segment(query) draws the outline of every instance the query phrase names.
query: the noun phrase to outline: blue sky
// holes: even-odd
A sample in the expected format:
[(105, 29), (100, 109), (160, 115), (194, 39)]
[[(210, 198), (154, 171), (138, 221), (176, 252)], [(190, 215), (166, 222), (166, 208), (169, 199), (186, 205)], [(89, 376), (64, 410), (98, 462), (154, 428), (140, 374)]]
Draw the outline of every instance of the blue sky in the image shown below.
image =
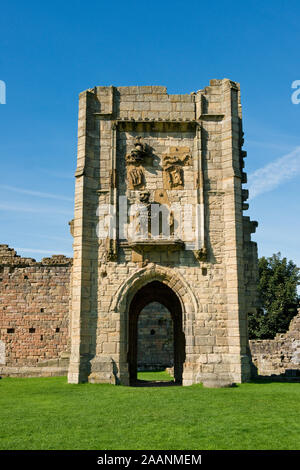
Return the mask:
[(248, 1), (238, 2), (229, 0), (209, 2), (189, 0), (185, 1), (86, 1), (62, 1), (11, 1), (1, 5), (0, 22), (0, 79), (6, 83), (6, 104), (0, 104), (0, 153), (1, 157), (0, 198), (0, 241), (18, 249), (19, 254), (37, 259), (57, 253), (72, 255), (72, 243), (68, 223), (73, 214), (74, 173), (76, 162), (78, 92), (96, 85), (165, 85), (170, 93), (189, 93), (206, 87), (212, 78), (229, 78), (241, 83), (245, 141), (244, 149), (248, 152), (246, 167), (253, 196), (250, 201), (250, 210), (245, 214), (260, 222), (254, 238), (258, 243), (259, 255), (268, 256), (279, 251), (300, 266), (299, 236), (300, 232), (299, 202), (300, 154), (300, 105), (291, 104), (292, 82), (300, 79), (299, 58), (300, 29), (299, 25), (300, 5), (298, 1)]

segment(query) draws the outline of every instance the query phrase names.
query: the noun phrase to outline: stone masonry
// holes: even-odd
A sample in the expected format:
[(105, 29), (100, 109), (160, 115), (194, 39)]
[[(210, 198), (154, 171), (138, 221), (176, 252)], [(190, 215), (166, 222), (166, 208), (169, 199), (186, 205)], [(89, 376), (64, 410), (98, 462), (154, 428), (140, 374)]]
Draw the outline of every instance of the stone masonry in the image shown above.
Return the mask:
[(258, 224), (244, 215), (248, 193), (242, 186), (247, 180), (243, 170), (246, 153), (242, 148), (243, 138), (239, 83), (225, 80), (210, 80), (210, 85), (200, 91), (186, 95), (168, 95), (165, 87), (157, 86), (125, 87), (96, 87), (80, 93), (79, 105), (78, 150), (76, 175), (74, 220), (72, 224), (74, 256), (71, 296), (71, 352), (68, 379), (70, 383), (84, 382), (135, 383), (137, 363), (137, 321), (140, 312), (149, 302), (160, 302), (170, 311), (174, 322), (175, 379), (184, 385), (202, 382), (206, 385), (219, 386), (249, 380), (250, 372), (247, 314), (256, 309), (257, 249), (250, 237)]
[[(0, 376), (37, 376), (66, 375), (68, 369), (70, 340), (69, 333), (69, 290), (72, 260), (56, 254), (51, 258), (44, 258), (39, 264), (30, 258), (20, 258), (14, 250), (5, 245), (0, 246)], [(155, 302), (147, 305), (141, 312), (138, 321), (138, 370), (154, 370), (173, 366), (173, 333), (170, 312), (161, 304)], [(297, 315), (293, 318), (286, 334), (279, 334), (272, 340), (250, 340), (251, 357), (257, 373), (263, 376), (293, 377), (299, 376), (300, 366), (300, 308)]]
[(289, 329), (286, 333), (277, 334), (273, 340), (251, 340), (250, 345), (253, 364), (257, 369), (257, 373), (262, 376), (279, 375), (284, 375), (289, 377), (298, 376), (300, 375), (300, 309), (298, 309), (298, 313), (291, 321)]
[(70, 340), (69, 329), (69, 297), (70, 275), (72, 260), (61, 255), (45, 258), (40, 263), (31, 258), (23, 258), (17, 255), (15, 251), (6, 245), (0, 245), (0, 375), (36, 376), (61, 375), (66, 375), (68, 365)]
[(138, 337), (137, 362), (138, 370), (144, 371), (149, 370), (160, 370), (173, 367), (174, 363), (173, 350), (174, 350), (173, 323), (170, 312), (161, 304), (157, 302), (153, 302), (149, 304), (140, 312), (138, 320)]
[[(0, 376), (39, 376), (66, 375), (69, 362), (69, 289), (72, 260), (56, 254), (51, 258), (44, 258), (39, 264), (30, 258), (20, 258), (15, 251), (6, 245), (0, 245)], [(148, 305), (141, 311), (138, 321), (138, 370), (154, 370), (173, 366), (173, 335), (171, 314), (163, 305), (154, 302)], [(257, 374), (264, 376), (293, 377), (299, 376), (300, 366), (300, 308), (297, 315), (293, 318), (287, 333), (278, 335), (272, 340), (250, 340), (251, 357)], [(29, 332), (29, 328), (35, 328), (35, 332)]]

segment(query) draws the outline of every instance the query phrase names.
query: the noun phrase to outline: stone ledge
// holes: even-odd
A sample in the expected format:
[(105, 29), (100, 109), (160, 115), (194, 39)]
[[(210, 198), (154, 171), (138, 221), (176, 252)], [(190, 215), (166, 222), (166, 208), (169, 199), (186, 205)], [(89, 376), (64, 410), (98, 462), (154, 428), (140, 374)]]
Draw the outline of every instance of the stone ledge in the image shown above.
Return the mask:
[(32, 367), (11, 367), (5, 366), (0, 368), (0, 377), (40, 377), (61, 376), (67, 376), (68, 367), (46, 367), (42, 368)]
[(183, 241), (181, 240), (173, 239), (175, 240), (169, 239), (156, 239), (158, 240), (152, 239), (146, 239), (144, 240), (139, 240), (127, 242), (122, 242), (121, 241), (120, 246), (125, 247), (142, 249), (144, 248), (148, 248), (153, 249), (160, 248), (164, 249), (165, 248), (178, 249), (183, 249), (185, 245)]

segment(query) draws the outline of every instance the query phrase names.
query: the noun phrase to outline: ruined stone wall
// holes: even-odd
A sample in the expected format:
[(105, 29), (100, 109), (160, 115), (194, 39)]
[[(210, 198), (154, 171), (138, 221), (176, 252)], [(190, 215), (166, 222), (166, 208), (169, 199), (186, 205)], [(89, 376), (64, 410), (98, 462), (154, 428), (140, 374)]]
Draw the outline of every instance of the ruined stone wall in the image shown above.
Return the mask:
[(300, 308), (297, 315), (292, 320), (290, 324), (289, 329), (285, 334), (277, 334), (273, 340), (250, 340), (250, 346), (253, 363), (257, 369), (258, 374), (263, 376), (278, 375), (284, 374), (287, 376), (300, 376)]
[[(5, 245), (0, 245), (0, 375), (39, 376), (66, 374), (69, 361), (70, 338), (69, 317), (69, 293), (72, 259), (59, 255), (37, 262), (31, 258), (20, 258), (14, 250)], [(169, 311), (158, 302), (147, 305), (140, 313), (138, 327), (138, 365), (140, 369), (154, 368), (160, 365), (168, 367), (173, 366), (173, 325)], [(250, 340), (250, 348), (253, 362), (259, 374), (265, 376), (284, 374), (290, 376), (299, 375), (300, 367), (300, 309), (298, 315), (292, 320), (287, 333), (277, 335), (274, 340)], [(256, 293), (254, 289), (257, 272), (255, 261), (256, 245), (252, 246), (253, 253), (249, 250), (249, 264), (245, 264), (245, 271), (248, 277), (249, 301), (249, 309), (256, 302)], [(202, 355), (201, 360), (206, 361)]]
[(69, 354), (69, 293), (72, 259), (60, 255), (56, 255), (38, 262), (31, 258), (23, 258), (17, 255), (15, 251), (6, 245), (0, 245), (0, 375), (36, 376), (41, 375), (57, 375), (66, 374)]

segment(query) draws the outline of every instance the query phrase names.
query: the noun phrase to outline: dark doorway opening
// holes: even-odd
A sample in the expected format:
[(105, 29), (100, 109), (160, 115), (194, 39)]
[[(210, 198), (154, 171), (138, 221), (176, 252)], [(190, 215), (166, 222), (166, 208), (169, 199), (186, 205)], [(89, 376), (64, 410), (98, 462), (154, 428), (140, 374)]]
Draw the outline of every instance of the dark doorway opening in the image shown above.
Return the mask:
[(152, 281), (141, 288), (135, 295), (131, 302), (129, 310), (129, 341), (128, 360), (130, 385), (138, 385), (137, 374), (138, 362), (137, 358), (138, 348), (138, 318), (141, 311), (149, 304), (153, 302), (158, 302), (167, 308), (171, 315), (173, 323), (174, 367), (174, 375), (175, 383), (182, 384), (182, 379), (183, 365), (185, 358), (185, 339), (182, 326), (182, 311), (180, 302), (177, 296), (172, 289), (163, 283), (158, 281)]

